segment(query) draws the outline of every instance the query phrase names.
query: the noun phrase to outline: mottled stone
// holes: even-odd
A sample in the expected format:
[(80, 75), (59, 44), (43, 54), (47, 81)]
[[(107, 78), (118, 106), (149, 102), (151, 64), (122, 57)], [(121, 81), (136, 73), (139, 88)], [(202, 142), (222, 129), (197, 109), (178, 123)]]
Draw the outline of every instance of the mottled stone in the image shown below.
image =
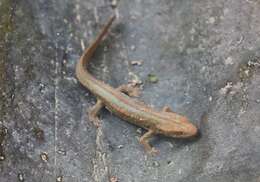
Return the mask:
[[(260, 176), (260, 102), (260, 20), (260, 2), (255, 0), (186, 1), (158, 0), (143, 1), (79, 0), (57, 0), (21, 1), (1, 0), (0, 5), (0, 162), (0, 182), (19, 181), (33, 182), (37, 181), (50, 182), (54, 181), (87, 182), (127, 181), (140, 182), (187, 182), (216, 181), (242, 182), (246, 181), (259, 182)], [(160, 136), (154, 138), (151, 143), (161, 152), (157, 157), (148, 156), (137, 140), (144, 131), (110, 114), (107, 110), (101, 111), (102, 126), (97, 130), (88, 120), (87, 111), (95, 102), (94, 96), (76, 81), (75, 74), (75, 65), (85, 47), (89, 45), (114, 10), (120, 17), (114, 24), (110, 34), (98, 49), (90, 66), (91, 72), (98, 78), (115, 87), (128, 82), (142, 85), (142, 94), (139, 99), (160, 110), (166, 105), (176, 112), (187, 115), (200, 131), (200, 136), (193, 139), (172, 139)], [(150, 82), (147, 75), (156, 75), (156, 82)]]

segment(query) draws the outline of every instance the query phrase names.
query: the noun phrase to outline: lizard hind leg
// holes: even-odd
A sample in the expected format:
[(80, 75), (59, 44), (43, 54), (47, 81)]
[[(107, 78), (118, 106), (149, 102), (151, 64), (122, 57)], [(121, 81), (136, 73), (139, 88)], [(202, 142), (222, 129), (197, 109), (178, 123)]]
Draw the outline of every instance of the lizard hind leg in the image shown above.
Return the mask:
[(90, 109), (88, 113), (89, 119), (96, 127), (99, 127), (100, 125), (100, 119), (98, 117), (98, 113), (104, 106), (104, 105), (101, 100), (97, 100), (97, 103)]
[(131, 85), (132, 84), (125, 84), (120, 86), (116, 89), (119, 91), (128, 95), (129, 96), (134, 97), (138, 97), (140, 95), (140, 91), (139, 87)]

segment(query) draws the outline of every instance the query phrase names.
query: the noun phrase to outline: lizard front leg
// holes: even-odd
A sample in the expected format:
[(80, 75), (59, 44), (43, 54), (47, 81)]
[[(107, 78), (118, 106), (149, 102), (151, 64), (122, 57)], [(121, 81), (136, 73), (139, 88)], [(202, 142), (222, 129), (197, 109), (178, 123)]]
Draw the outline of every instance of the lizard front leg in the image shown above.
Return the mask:
[(153, 135), (154, 137), (154, 133), (155, 134), (153, 130), (149, 129), (151, 130), (149, 130), (141, 137), (139, 141), (144, 147), (147, 152), (154, 155), (159, 153), (159, 151), (154, 148), (149, 144), (149, 140), (150, 140)]
[(119, 91), (128, 95), (129, 96), (138, 97), (140, 94), (140, 89), (137, 87), (130, 84), (125, 84), (120, 86), (116, 89)]
[(97, 100), (97, 103), (90, 109), (88, 113), (89, 119), (96, 127), (99, 127), (100, 125), (100, 121), (97, 115), (98, 115), (98, 113), (102, 108), (104, 105), (101, 100)]

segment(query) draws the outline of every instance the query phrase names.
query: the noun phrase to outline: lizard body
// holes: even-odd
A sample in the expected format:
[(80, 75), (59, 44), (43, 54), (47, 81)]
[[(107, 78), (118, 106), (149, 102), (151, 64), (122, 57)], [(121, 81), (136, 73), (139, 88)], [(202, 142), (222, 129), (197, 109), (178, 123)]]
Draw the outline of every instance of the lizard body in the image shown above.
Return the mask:
[(140, 143), (142, 143), (147, 151), (154, 153), (159, 152), (149, 144), (149, 140), (153, 135), (160, 134), (171, 137), (184, 138), (193, 136), (197, 134), (197, 129), (186, 117), (173, 112), (171, 110), (168, 106), (164, 107), (162, 111), (157, 111), (141, 102), (131, 98), (130, 95), (137, 95), (137, 88), (130, 85), (123, 85), (115, 89), (99, 80), (95, 78), (87, 71), (86, 67), (90, 60), (94, 52), (99, 44), (107, 33), (109, 28), (116, 17), (114, 16), (109, 19), (109, 20), (100, 33), (94, 41), (83, 53), (81, 57), (76, 66), (76, 75), (80, 83), (83, 85), (92, 93), (97, 97), (97, 102), (89, 112), (89, 118), (98, 128), (100, 122), (97, 116), (98, 113), (101, 108), (105, 107), (113, 113), (121, 118), (141, 127), (148, 130), (140, 139)]

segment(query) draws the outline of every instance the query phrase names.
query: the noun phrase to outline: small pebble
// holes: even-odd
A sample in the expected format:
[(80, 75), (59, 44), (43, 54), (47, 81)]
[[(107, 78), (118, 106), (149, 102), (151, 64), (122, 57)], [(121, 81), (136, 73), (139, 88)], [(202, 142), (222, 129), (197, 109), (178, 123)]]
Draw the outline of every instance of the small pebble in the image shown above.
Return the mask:
[(122, 145), (118, 145), (118, 149), (121, 149), (125, 146)]
[(159, 162), (155, 161), (151, 164), (155, 167), (159, 167), (160, 166)]
[(135, 65), (139, 66), (143, 64), (141, 63), (144, 61), (131, 61), (131, 65)]
[(63, 177), (62, 176), (58, 176), (56, 179), (56, 182), (62, 182), (63, 181)]
[(48, 161), (48, 157), (47, 153), (44, 152), (40, 154), (40, 156), (42, 160), (42, 161), (47, 162)]
[(244, 73), (247, 75), (245, 76), (249, 76), (249, 70), (245, 70)]
[(24, 175), (21, 173), (19, 173), (18, 176), (18, 180), (22, 182), (24, 181)]
[(66, 151), (64, 150), (58, 150), (57, 153), (65, 156), (66, 155)]
[(5, 160), (5, 156), (4, 155), (0, 155), (0, 161), (4, 161)]
[(42, 83), (39, 84), (39, 89), (41, 93), (42, 93), (45, 88), (45, 85)]

